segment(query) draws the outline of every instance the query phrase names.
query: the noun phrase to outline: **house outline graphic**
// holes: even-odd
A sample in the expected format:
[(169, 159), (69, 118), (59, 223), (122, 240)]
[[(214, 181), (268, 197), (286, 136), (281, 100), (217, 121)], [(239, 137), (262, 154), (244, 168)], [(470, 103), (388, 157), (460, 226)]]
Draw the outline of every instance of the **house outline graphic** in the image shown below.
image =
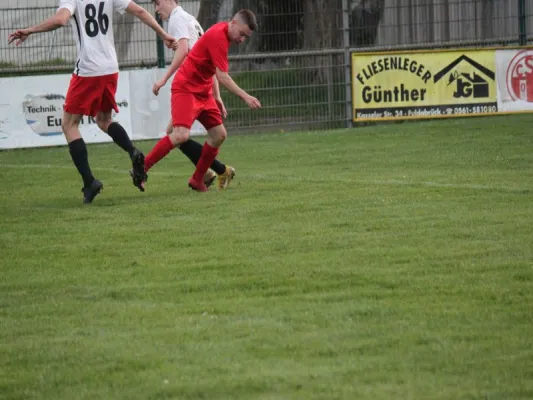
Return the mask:
[[(489, 97), (489, 84), (482, 76), (475, 71), (471, 73), (464, 73), (452, 72), (449, 76), (448, 86), (455, 82), (458, 88), (453, 94), (455, 98), (464, 97), (485, 98)], [(465, 61), (488, 78), (494, 81), (495, 79), (495, 73), (472, 59), (466, 55), (462, 55), (440, 71), (434, 76), (434, 82), (436, 83), (451, 72), (454, 68), (462, 62)]]

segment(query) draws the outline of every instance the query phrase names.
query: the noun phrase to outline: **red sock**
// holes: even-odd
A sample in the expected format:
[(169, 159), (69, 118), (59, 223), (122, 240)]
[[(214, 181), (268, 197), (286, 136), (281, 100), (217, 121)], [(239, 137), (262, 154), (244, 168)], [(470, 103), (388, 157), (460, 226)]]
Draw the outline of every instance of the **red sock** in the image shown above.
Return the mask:
[(205, 141), (202, 151), (201, 156), (197, 164), (196, 169), (193, 175), (193, 180), (202, 182), (205, 174), (207, 170), (213, 162), (218, 154), (220, 148), (212, 147)]
[(164, 137), (158, 141), (154, 147), (145, 158), (145, 173), (169, 153), (174, 147), (168, 135)]

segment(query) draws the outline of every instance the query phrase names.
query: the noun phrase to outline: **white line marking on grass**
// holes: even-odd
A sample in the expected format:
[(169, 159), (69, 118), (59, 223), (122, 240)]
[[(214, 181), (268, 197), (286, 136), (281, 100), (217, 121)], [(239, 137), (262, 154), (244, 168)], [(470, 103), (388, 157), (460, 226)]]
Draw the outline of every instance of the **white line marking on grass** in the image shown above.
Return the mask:
[[(392, 186), (423, 186), (439, 188), (464, 189), (477, 190), (495, 190), (511, 192), (533, 192), (533, 188), (526, 187), (518, 188), (477, 184), (467, 184), (445, 183), (429, 181), (387, 180), (374, 180), (348, 179), (336, 177), (332, 177), (325, 180), (318, 180), (307, 177), (292, 175), (279, 175), (251, 174), (247, 176), (254, 179), (260, 179), (270, 181), (277, 181), (282, 180), (306, 182), (331, 182), (333, 181), (348, 184), (358, 184)], [(70, 165), (36, 164), (0, 164), (0, 168), (23, 169), (62, 169), (69, 170), (76, 168)], [(125, 175), (129, 175), (129, 170), (125, 169), (98, 167), (90, 167), (94, 171), (110, 172)], [(164, 176), (177, 176), (177, 173), (160, 171), (155, 172), (151, 171), (149, 175)]]

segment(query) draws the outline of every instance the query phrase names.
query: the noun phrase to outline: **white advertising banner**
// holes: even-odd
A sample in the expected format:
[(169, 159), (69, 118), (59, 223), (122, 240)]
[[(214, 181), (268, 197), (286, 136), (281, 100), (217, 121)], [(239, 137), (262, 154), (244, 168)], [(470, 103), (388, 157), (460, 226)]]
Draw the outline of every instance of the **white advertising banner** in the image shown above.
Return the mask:
[[(0, 91), (3, 95), (0, 101), (0, 149), (7, 149), (67, 145), (61, 129), (63, 106), (71, 74), (41, 76), (0, 78)], [(133, 140), (153, 139), (163, 137), (170, 118), (170, 81), (160, 91), (157, 97), (152, 92), (153, 83), (164, 74), (163, 68), (120, 72), (116, 97), (120, 112), (112, 117), (123, 126)], [(110, 142), (110, 137), (100, 130), (93, 118), (84, 117), (80, 126), (80, 132), (87, 143)], [(192, 135), (205, 135), (205, 128), (196, 121), (191, 130)]]
[[(4, 95), (0, 103), (0, 149), (66, 145), (66, 140), (61, 129), (63, 106), (71, 75), (48, 75), (13, 78), (0, 78), (0, 92)], [(127, 131), (131, 133), (130, 97), (129, 72), (121, 72), (119, 80), (116, 98), (120, 112), (114, 116), (115, 120), (121, 123)], [(80, 126), (80, 131), (85, 141), (89, 143), (106, 142), (111, 141), (108, 135), (101, 131), (93, 118), (84, 117)]]
[(503, 113), (514, 112), (522, 112), (533, 111), (533, 50), (529, 49), (514, 49), (510, 50), (496, 50), (496, 57), (497, 80), (498, 98), (498, 111)]

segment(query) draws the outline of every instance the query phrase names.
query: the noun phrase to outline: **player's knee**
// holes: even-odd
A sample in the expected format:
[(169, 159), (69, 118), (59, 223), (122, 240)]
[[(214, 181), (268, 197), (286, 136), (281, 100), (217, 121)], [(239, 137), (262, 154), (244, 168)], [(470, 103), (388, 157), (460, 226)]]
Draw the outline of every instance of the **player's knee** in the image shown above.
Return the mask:
[(189, 133), (187, 132), (181, 132), (176, 135), (176, 139), (177, 145), (181, 144), (185, 142), (189, 139)]
[(224, 128), (220, 133), (219, 135), (219, 139), (221, 144), (226, 140), (227, 136), (227, 132)]
[(112, 123), (112, 119), (110, 116), (99, 114), (97, 114), (96, 117), (96, 121), (97, 125), (102, 131), (107, 132), (108, 129), (110, 124)]
[(172, 132), (169, 135), (171, 141), (174, 146), (178, 146), (185, 142), (189, 139), (189, 131), (187, 130), (174, 128)]
[(67, 133), (71, 131), (72, 129), (76, 128), (79, 123), (81, 119), (82, 118), (78, 118), (74, 115), (67, 114), (63, 116), (61, 123), (62, 128), (63, 132)]
[(67, 133), (71, 128), (71, 123), (63, 118), (61, 124), (62, 129), (64, 133)]
[(64, 134), (66, 138), (69, 143), (74, 140), (81, 138), (78, 128), (80, 122), (82, 117), (81, 115), (74, 115), (65, 113), (63, 116), (61, 125)]
[(216, 128), (211, 132), (209, 136), (211, 136), (214, 145), (215, 144), (218, 148), (225, 141), (227, 137), (227, 133), (224, 127), (222, 126), (221, 126)]

